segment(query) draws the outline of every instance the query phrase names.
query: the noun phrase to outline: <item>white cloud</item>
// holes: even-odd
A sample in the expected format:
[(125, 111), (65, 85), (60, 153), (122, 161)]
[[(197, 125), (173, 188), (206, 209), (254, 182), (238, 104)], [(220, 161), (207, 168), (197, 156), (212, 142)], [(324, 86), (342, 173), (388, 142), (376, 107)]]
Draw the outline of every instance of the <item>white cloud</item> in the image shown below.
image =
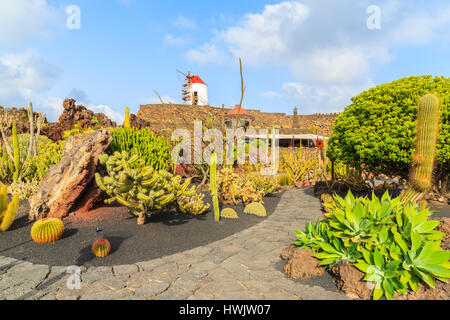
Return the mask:
[(341, 85), (307, 85), (296, 82), (292, 82), (284, 83), (282, 87), (283, 91), (282, 95), (284, 99), (294, 103), (298, 103), (304, 113), (325, 112), (338, 112), (343, 110), (343, 107), (351, 103), (350, 98), (363, 91), (368, 89), (374, 85), (370, 80), (359, 84)]
[(192, 29), (197, 29), (197, 24), (195, 20), (188, 18), (182, 15), (180, 15), (176, 18), (171, 20), (171, 24), (176, 27), (182, 29), (189, 29), (194, 30)]
[(102, 105), (88, 104), (89, 105), (85, 106), (87, 109), (91, 110), (95, 113), (103, 113), (109, 117), (112, 121), (114, 121), (118, 124), (122, 124), (124, 120), (124, 118), (122, 114), (113, 110), (112, 108), (106, 105)]
[[(216, 36), (199, 48), (193, 48), (185, 55), (190, 62), (205, 63), (221, 63), (229, 61), (236, 61), (238, 57), (242, 58), (245, 65), (259, 67), (268, 65), (289, 68), (294, 79), (283, 86), (283, 96), (295, 99), (310, 109), (321, 108), (328, 110), (336, 109), (341, 111), (349, 102), (351, 97), (373, 84), (372, 78), (377, 67), (393, 60), (397, 49), (413, 46), (434, 43), (441, 45), (448, 43), (450, 26), (450, 6), (446, 1), (432, 0), (428, 3), (418, 3), (410, 1), (384, 0), (377, 1), (382, 13), (381, 30), (368, 30), (366, 23), (369, 16), (366, 11), (368, 6), (374, 4), (372, 0), (364, 0), (357, 2), (350, 0), (306, 0), (302, 1), (285, 1), (278, 4), (264, 6), (261, 12), (247, 14), (236, 24), (216, 33)], [(263, 93), (264, 98), (276, 97), (276, 92)]]
[(164, 39), (167, 44), (174, 46), (178, 46), (180, 47), (185, 45), (186, 41), (186, 38), (176, 37), (169, 33), (166, 33)]
[(49, 38), (55, 25), (64, 28), (64, 11), (53, 7), (48, 4), (46, 0), (15, 0), (13, 1), (0, 1), (0, 43), (4, 45), (18, 45), (25, 41), (35, 38)]
[(194, 63), (205, 64), (213, 62), (216, 63), (220, 63), (224, 62), (227, 58), (226, 54), (224, 49), (213, 44), (204, 43), (201, 47), (197, 49), (193, 49), (189, 50), (186, 54), (186, 58), (187, 58), (189, 62)]
[(272, 91), (265, 91), (267, 92), (263, 92), (262, 95), (264, 98), (271, 99), (278, 98), (282, 97), (282, 94), (278, 92)]
[(61, 72), (59, 68), (41, 58), (35, 51), (30, 50), (21, 54), (7, 54), (0, 57), (0, 100), (12, 105), (26, 101), (31, 101), (39, 93), (47, 91), (53, 84)]
[[(142, 104), (160, 104), (161, 102), (159, 98), (155, 96), (156, 97), (147, 98), (142, 100)], [(174, 99), (169, 96), (165, 95), (166, 96), (161, 96), (162, 101), (165, 103), (171, 103), (176, 104), (178, 103), (176, 99)]]

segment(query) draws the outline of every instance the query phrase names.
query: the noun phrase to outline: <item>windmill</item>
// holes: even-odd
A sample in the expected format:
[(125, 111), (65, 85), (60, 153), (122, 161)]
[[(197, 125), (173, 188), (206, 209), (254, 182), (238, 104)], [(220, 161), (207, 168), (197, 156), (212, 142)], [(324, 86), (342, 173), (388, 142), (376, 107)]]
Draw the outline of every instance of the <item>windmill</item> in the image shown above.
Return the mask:
[(191, 79), (193, 78), (190, 76), (190, 72), (189, 70), (187, 75), (183, 72), (179, 70), (175, 70), (179, 73), (181, 74), (186, 78), (183, 80), (182, 87), (182, 101), (187, 104), (188, 103), (191, 101), (190, 86), (191, 88), (192, 83)]

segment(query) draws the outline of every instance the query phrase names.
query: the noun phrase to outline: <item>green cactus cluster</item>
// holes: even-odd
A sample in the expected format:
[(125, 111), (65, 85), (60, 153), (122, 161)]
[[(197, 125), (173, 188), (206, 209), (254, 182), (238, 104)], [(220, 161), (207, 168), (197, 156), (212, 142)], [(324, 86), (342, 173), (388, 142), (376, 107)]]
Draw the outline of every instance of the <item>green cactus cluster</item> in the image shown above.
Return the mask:
[(204, 213), (205, 213), (205, 211), (209, 209), (210, 205), (209, 203), (205, 204), (204, 199), (205, 195), (201, 193), (194, 193), (196, 194), (190, 196), (186, 196), (182, 195), (182, 196), (178, 198), (177, 202), (178, 206), (178, 209), (181, 213), (193, 215), (200, 215)]
[(8, 202), (7, 186), (3, 184), (0, 188), (0, 231), (4, 232), (8, 230), (12, 224), (15, 218), (18, 209), (19, 203), (19, 194), (14, 194), (11, 202)]
[(176, 203), (178, 198), (182, 196), (192, 196), (195, 192), (195, 186), (189, 187), (190, 183), (190, 179), (185, 180), (183, 184), (180, 183), (181, 178), (163, 170), (157, 170), (150, 166), (145, 166), (144, 160), (137, 155), (130, 155), (125, 151), (120, 152), (116, 152), (111, 156), (104, 154), (99, 157), (100, 163), (106, 166), (108, 176), (102, 177), (97, 172), (95, 176), (96, 181), (100, 188), (106, 192), (111, 198), (104, 202), (109, 204), (116, 201), (121, 204), (127, 207), (134, 215), (138, 216), (138, 224), (144, 224), (147, 216), (156, 211), (160, 210)]
[(402, 195), (402, 199), (406, 201), (418, 201), (426, 191), (431, 189), (437, 141), (439, 131), (440, 113), (440, 100), (435, 94), (427, 94), (420, 99), (418, 111), (416, 131), (416, 144), (415, 153), (413, 157), (410, 173), (411, 187), (407, 192)]
[(115, 129), (111, 130), (111, 135), (113, 140), (108, 148), (107, 153), (108, 155), (112, 155), (116, 152), (126, 151), (130, 154), (136, 155), (140, 158), (143, 159), (146, 166), (150, 166), (157, 170), (166, 170), (168, 165), (170, 145), (168, 140), (162, 136), (158, 136), (148, 128), (141, 129), (120, 127)]

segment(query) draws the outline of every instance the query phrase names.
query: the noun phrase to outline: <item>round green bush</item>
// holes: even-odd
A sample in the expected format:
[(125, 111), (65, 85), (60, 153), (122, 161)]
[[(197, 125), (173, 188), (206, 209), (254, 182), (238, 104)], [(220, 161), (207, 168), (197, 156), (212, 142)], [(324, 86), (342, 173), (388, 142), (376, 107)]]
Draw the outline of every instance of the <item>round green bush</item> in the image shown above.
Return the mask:
[(436, 77), (425, 75), (405, 78), (372, 88), (352, 98), (352, 102), (338, 117), (332, 126), (333, 132), (328, 145), (327, 154), (330, 159), (348, 164), (354, 167), (364, 167), (375, 174), (383, 173), (392, 176), (400, 176), (407, 179), (414, 149), (414, 144), (417, 112), (419, 99), (425, 94), (433, 93), (441, 99), (441, 117), (440, 130), (437, 148), (436, 163), (437, 168), (436, 173), (440, 178), (447, 176), (450, 169), (450, 78)]

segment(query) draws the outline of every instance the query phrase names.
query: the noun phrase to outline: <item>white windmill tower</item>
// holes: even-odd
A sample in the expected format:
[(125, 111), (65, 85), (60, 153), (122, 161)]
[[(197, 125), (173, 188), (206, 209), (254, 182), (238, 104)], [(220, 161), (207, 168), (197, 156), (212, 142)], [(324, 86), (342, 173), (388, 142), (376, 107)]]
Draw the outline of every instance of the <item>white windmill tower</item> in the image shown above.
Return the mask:
[(183, 74), (186, 78), (183, 84), (182, 95), (182, 99), (186, 104), (203, 106), (208, 105), (208, 99), (207, 86), (205, 82), (197, 75), (190, 76), (190, 70), (187, 75), (177, 70), (179, 72)]

